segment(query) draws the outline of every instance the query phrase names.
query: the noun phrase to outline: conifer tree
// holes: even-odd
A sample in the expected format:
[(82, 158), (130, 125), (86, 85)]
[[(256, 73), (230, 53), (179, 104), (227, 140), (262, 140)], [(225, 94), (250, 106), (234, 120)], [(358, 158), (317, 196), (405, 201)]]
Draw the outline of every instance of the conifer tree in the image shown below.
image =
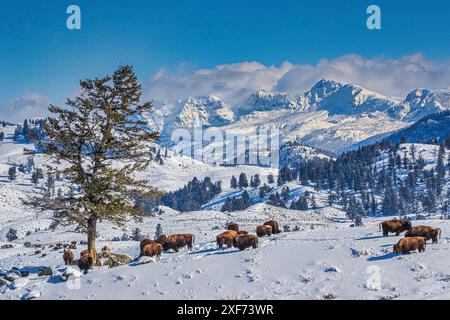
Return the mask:
[(246, 174), (242, 172), (239, 177), (239, 180), (238, 185), (240, 189), (247, 188), (249, 186)]
[(231, 180), (230, 181), (230, 187), (234, 189), (237, 189), (238, 185), (237, 182), (237, 178), (236, 180), (235, 176), (232, 176)]
[(8, 173), (9, 180), (12, 181), (16, 180), (17, 176), (17, 171), (16, 166), (13, 166), (9, 168)]
[(122, 227), (129, 216), (139, 221), (142, 210), (135, 202), (136, 197), (153, 195), (158, 192), (149, 186), (147, 181), (135, 179), (134, 173), (147, 169), (149, 163), (148, 144), (158, 138), (158, 133), (152, 131), (142, 116), (151, 110), (152, 102), (141, 103), (141, 87), (131, 66), (121, 66), (110, 76), (80, 81), (81, 93), (76, 98), (66, 100), (67, 107), (63, 108), (51, 105), (48, 110), (53, 114), (45, 123), (47, 139), (39, 144), (44, 152), (55, 161), (47, 167), (51, 175), (61, 174), (72, 192), (50, 200), (42, 194), (29, 200), (25, 203), (42, 210), (53, 210), (56, 224), (76, 225), (78, 231), (86, 232), (88, 243), (88, 249), (93, 258), (97, 257), (95, 247), (98, 222), (106, 220)]

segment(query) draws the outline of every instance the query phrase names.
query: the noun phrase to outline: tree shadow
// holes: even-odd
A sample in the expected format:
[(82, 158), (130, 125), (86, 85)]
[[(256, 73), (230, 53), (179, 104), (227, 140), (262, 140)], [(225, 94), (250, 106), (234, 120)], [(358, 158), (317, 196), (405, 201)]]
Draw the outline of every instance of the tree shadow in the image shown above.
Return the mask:
[(58, 275), (52, 275), (52, 277), (51, 275), (47, 281), (47, 283), (52, 284), (56, 284), (62, 282), (63, 282), (60, 276)]
[(363, 237), (355, 239), (356, 241), (361, 240), (370, 240), (383, 238), (383, 236), (367, 236)]
[(370, 257), (366, 260), (370, 261), (382, 261), (391, 259), (397, 256), (398, 255), (392, 252), (391, 252), (383, 255), (382, 256)]
[(189, 255), (200, 254), (205, 254), (206, 256), (217, 255), (228, 254), (233, 253), (238, 251), (233, 249), (235, 248), (211, 248), (209, 249), (205, 249), (197, 251), (190, 252)]

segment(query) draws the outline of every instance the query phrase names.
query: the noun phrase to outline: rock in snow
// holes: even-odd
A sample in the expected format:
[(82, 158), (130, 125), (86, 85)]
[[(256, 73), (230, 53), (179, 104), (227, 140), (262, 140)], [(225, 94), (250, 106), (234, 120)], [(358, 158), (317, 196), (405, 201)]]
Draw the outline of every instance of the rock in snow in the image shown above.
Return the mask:
[(35, 290), (31, 291), (27, 293), (22, 296), (22, 300), (30, 300), (38, 298), (42, 295), (42, 292), (38, 291), (33, 291)]
[(70, 279), (80, 278), (82, 274), (81, 272), (69, 266), (64, 268), (61, 274), (61, 277), (62, 281), (66, 281)]
[(143, 256), (136, 259), (129, 264), (132, 266), (142, 265), (145, 264), (154, 263), (155, 261), (156, 260), (150, 257)]
[(22, 288), (28, 285), (29, 281), (27, 278), (21, 278), (14, 280), (10, 285), (11, 289), (17, 289)]

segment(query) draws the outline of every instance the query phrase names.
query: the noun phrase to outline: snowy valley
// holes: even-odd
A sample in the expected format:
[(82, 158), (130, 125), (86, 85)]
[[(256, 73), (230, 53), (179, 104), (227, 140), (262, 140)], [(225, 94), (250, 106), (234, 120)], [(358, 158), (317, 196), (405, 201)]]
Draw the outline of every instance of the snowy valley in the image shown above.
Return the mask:
[[(179, 189), (195, 176), (200, 179), (210, 177), (213, 182), (222, 181), (223, 188), (219, 194), (197, 211), (180, 213), (163, 205), (155, 216), (144, 217), (142, 222), (129, 221), (123, 229), (104, 221), (99, 226), (97, 247), (107, 245), (113, 252), (125, 255), (133, 261), (111, 268), (107, 266), (95, 267), (86, 275), (79, 272), (77, 266), (64, 267), (62, 249), (55, 250), (54, 244), (77, 241), (76, 258), (86, 246), (80, 244), (86, 237), (70, 228), (59, 227), (55, 230), (50, 229), (52, 214), (33, 211), (23, 205), (22, 198), (46, 187), (45, 179), (33, 184), (30, 172), (18, 172), (15, 181), (8, 179), (8, 170), (13, 165), (27, 164), (29, 157), (22, 151), (34, 148), (33, 144), (12, 142), (16, 126), (7, 126), (1, 130), (6, 134), (0, 148), (0, 199), (1, 203), (0, 254), (0, 270), (3, 281), (0, 299), (256, 299), (448, 299), (450, 282), (448, 255), (450, 248), (450, 222), (437, 213), (429, 216), (426, 221), (416, 221), (416, 215), (409, 215), (414, 225), (425, 224), (441, 228), (443, 235), (438, 244), (429, 244), (425, 253), (408, 255), (394, 255), (391, 247), (401, 238), (394, 235), (384, 239), (378, 225), (385, 218), (378, 215), (365, 217), (363, 226), (351, 228), (351, 222), (341, 204), (328, 205), (329, 192), (324, 188), (315, 188), (314, 183), (306, 185), (294, 179), (278, 187), (277, 182), (267, 183), (268, 176), (273, 175), (277, 181), (278, 170), (249, 166), (227, 167), (213, 166), (169, 152), (160, 162), (154, 161), (145, 175), (153, 185), (167, 192)], [(283, 188), (289, 187), (286, 206), (306, 193), (316, 203), (305, 210), (293, 210), (264, 203), (257, 188), (244, 188), (255, 203), (243, 210), (231, 212), (220, 212), (226, 198), (240, 196), (243, 191), (229, 186), (231, 176), (238, 177), (241, 171), (252, 177), (257, 175), (272, 188), (271, 193), (283, 193)], [(258, 248), (241, 251), (235, 248), (218, 249), (215, 240), (217, 234), (226, 230), (228, 222), (237, 222), (242, 229), (254, 233), (255, 227), (270, 219), (278, 219), (283, 229), (282, 233), (260, 239)], [(192, 233), (196, 237), (192, 252), (184, 248), (178, 253), (170, 251), (157, 258), (139, 259), (139, 241), (133, 238), (138, 229), (139, 236), (154, 237), (158, 223), (165, 233)], [(439, 147), (431, 144), (416, 144), (417, 152), (428, 170), (435, 167)], [(309, 148), (298, 149), (309, 159), (332, 159), (322, 154), (314, 154)], [(33, 168), (42, 168), (47, 159), (43, 155), (35, 154)], [(378, 168), (388, 167), (389, 159), (388, 154), (378, 156)], [(398, 153), (408, 153), (413, 144), (401, 144)], [(7, 242), (7, 236), (11, 229), (16, 230), (16, 239)], [(405, 175), (407, 171), (399, 169), (398, 176)]]

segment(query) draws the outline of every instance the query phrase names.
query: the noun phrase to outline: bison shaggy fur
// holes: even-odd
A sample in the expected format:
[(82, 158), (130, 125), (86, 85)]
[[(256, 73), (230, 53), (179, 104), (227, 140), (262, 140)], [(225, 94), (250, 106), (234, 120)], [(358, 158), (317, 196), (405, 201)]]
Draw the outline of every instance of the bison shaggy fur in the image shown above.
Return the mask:
[(441, 235), (441, 229), (427, 226), (418, 226), (414, 227), (405, 234), (406, 237), (423, 237), (427, 239), (428, 240), (432, 239), (432, 244), (437, 244), (438, 242), (438, 236), (440, 239)]
[(155, 256), (160, 257), (164, 249), (162, 245), (158, 243), (154, 243), (152, 244), (148, 244), (143, 247), (141, 252), (141, 256), (146, 256), (151, 257)]
[(83, 274), (87, 274), (89, 269), (91, 268), (94, 263), (94, 261), (91, 255), (88, 254), (81, 257), (78, 261), (78, 267), (81, 268), (79, 269), (85, 273)]
[(272, 227), (269, 225), (261, 225), (256, 227), (256, 233), (258, 237), (262, 237), (268, 235), (266, 236), (271, 236), (272, 234)]
[(225, 245), (229, 248), (233, 246), (233, 240), (238, 236), (238, 232), (237, 232), (233, 230), (229, 230), (227, 231), (222, 233), (218, 235), (217, 234), (216, 240), (218, 247), (221, 248)]
[(239, 225), (237, 223), (231, 222), (228, 226), (228, 230), (239, 231)]
[(395, 246), (394, 244), (393, 252), (397, 254), (401, 253), (406, 254), (410, 254), (412, 250), (413, 251), (417, 250), (420, 252), (424, 252), (426, 247), (426, 238), (422, 237), (406, 237), (399, 240), (399, 241)]
[(163, 238), (164, 240), (162, 243), (165, 252), (171, 249), (176, 250), (174, 251), (179, 252), (179, 249), (185, 246), (187, 246), (190, 251), (193, 247), (194, 237), (192, 234), (174, 234)]
[(73, 252), (69, 249), (70, 250), (64, 250), (63, 259), (65, 263), (65, 265), (69, 265), (73, 262), (74, 258), (74, 256)]
[(249, 234), (245, 235), (240, 235), (235, 238), (232, 244), (240, 250), (244, 250), (247, 248), (251, 247), (255, 249), (258, 245), (258, 238), (256, 235)]
[(281, 233), (281, 232), (278, 221), (274, 220), (270, 220), (270, 221), (265, 222), (264, 225), (267, 225), (272, 227), (272, 233), (275, 234)]
[(386, 237), (390, 234), (388, 233), (394, 233), (398, 236), (401, 232), (409, 230), (412, 228), (411, 222), (404, 220), (395, 219), (391, 220), (385, 221), (379, 224), (379, 228), (383, 230), (383, 236)]

